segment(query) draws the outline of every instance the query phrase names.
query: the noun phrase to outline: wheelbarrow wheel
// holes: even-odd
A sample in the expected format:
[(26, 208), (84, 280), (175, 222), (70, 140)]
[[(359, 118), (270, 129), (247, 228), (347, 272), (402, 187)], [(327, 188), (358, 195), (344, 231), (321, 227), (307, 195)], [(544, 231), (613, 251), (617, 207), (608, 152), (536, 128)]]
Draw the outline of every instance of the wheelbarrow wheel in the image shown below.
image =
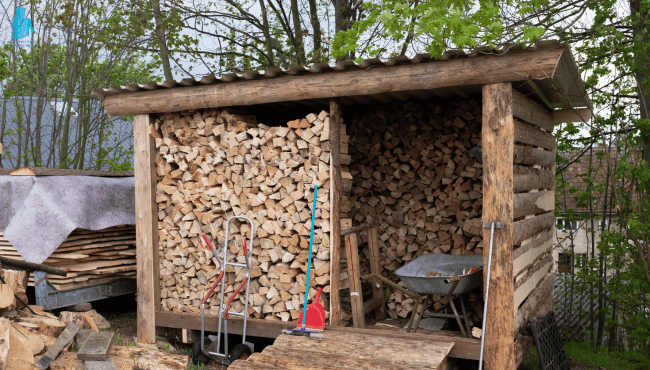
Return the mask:
[[(203, 364), (204, 365), (209, 363), (210, 359), (204, 355), (201, 350), (201, 340), (199, 339), (193, 343), (190, 354), (189, 359), (194, 365), (199, 365)], [(213, 342), (206, 335), (204, 338), (204, 348), (206, 349)]]
[(246, 360), (252, 353), (252, 351), (250, 347), (246, 344), (240, 344), (236, 345), (231, 353), (230, 358), (230, 362), (233, 362), (237, 360)]

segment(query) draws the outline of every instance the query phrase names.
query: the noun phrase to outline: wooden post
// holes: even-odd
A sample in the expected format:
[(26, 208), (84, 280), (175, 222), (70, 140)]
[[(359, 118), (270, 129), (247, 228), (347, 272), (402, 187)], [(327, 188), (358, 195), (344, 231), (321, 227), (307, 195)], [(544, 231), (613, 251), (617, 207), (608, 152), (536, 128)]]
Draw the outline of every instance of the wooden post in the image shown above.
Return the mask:
[(155, 197), (156, 178), (155, 165), (155, 140), (150, 134), (150, 125), (153, 119), (147, 114), (134, 116), (134, 165), (135, 187), (136, 236), (137, 270), (137, 339), (138, 343), (152, 344), (156, 342), (155, 333), (155, 312), (160, 289), (157, 274), (159, 268), (157, 264), (158, 258), (158, 237), (157, 212), (153, 211), (156, 206)]
[(350, 296), (353, 320), (353, 324), (355, 328), (365, 328), (365, 320), (361, 285), (357, 237), (356, 233), (351, 233), (344, 236), (347, 261), (347, 265), (350, 285)]
[[(371, 272), (380, 275), (382, 274), (380, 261), (378, 248), (377, 233), (377, 227), (369, 228), (367, 232), (368, 238), (368, 243), (370, 259), (370, 268)], [(382, 320), (386, 318), (386, 307), (383, 298), (384, 295), (381, 281), (375, 280), (371, 281), (373, 292), (373, 297), (378, 297), (381, 299), (381, 303), (375, 311), (375, 319)]]
[[(486, 370), (515, 369), (514, 346), (514, 309), (513, 305), (514, 295), (513, 268), (513, 166), (514, 132), (512, 104), (512, 88), (510, 83), (483, 85), (483, 109), (482, 132), (483, 158), (483, 220), (489, 222), (504, 222), (504, 229), (494, 229), (491, 276), (486, 323), (484, 361)], [(488, 266), (489, 249), (487, 244), (484, 250), (484, 266)], [(483, 240), (488, 244), (490, 239), (490, 229), (483, 230)]]
[(341, 325), (341, 310), (339, 293), (340, 251), (341, 247), (340, 222), (340, 206), (342, 190), (342, 186), (340, 160), (340, 126), (342, 122), (341, 112), (342, 106), (339, 98), (330, 98), (330, 177), (331, 181), (330, 192), (330, 325), (335, 326)]

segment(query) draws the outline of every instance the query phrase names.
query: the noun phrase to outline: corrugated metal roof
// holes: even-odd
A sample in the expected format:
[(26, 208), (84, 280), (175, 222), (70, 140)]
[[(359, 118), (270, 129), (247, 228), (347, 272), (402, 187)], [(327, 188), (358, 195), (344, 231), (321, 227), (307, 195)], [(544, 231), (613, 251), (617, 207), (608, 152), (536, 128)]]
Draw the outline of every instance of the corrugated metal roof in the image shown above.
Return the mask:
[[(363, 60), (360, 64), (350, 61), (341, 61), (332, 66), (326, 63), (317, 63), (308, 68), (301, 66), (292, 66), (285, 70), (278, 68), (271, 68), (264, 71), (246, 71), (241, 74), (231, 73), (220, 76), (211, 75), (198, 78), (186, 78), (179, 81), (171, 80), (160, 82), (147, 82), (143, 84), (133, 84), (112, 86), (108, 88), (94, 90), (92, 94), (99, 97), (105, 97), (114, 95), (191, 86), (212, 85), (245, 81), (272, 79), (300, 75), (311, 75), (377, 68), (389, 68), (394, 66), (423, 63), (436, 63), (463, 58), (479, 58), (484, 55), (499, 55), (530, 52), (542, 49), (565, 49), (558, 67), (558, 72), (551, 78), (534, 81), (530, 80), (514, 83), (515, 88), (529, 95), (533, 95), (550, 109), (590, 107), (590, 103), (576, 65), (568, 46), (555, 40), (541, 42), (532, 47), (525, 48), (515, 45), (505, 46), (499, 50), (492, 50), (484, 48), (468, 53), (458, 50), (451, 50), (444, 53), (440, 59), (433, 59), (430, 54), (419, 54), (412, 58), (404, 56), (392, 57), (385, 61), (376, 58)], [(385, 102), (395, 99), (403, 100), (413, 97), (426, 99), (432, 96), (446, 97), (454, 95), (467, 96), (481, 91), (481, 85), (462, 85), (464, 86), (449, 87), (427, 90), (415, 90), (359, 96), (346, 97), (342, 103), (367, 102), (376, 100)], [(311, 105), (327, 106), (327, 99), (314, 99), (307, 101), (294, 101), (300, 105)]]

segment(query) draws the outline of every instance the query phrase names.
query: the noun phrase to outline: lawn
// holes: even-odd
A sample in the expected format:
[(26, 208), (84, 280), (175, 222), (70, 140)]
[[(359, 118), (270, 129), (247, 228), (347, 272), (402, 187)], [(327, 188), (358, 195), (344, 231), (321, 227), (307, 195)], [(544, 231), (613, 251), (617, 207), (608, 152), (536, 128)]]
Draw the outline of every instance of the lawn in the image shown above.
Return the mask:
[[(599, 348), (598, 353), (594, 353), (592, 348), (587, 342), (569, 342), (565, 344), (565, 350), (570, 361), (572, 369), (584, 370), (588, 369), (621, 370), (635, 370), (650, 369), (650, 355), (638, 352), (611, 351), (609, 354), (606, 347)], [(539, 364), (537, 352), (535, 347), (531, 347), (530, 351), (524, 359), (522, 364), (518, 370), (539, 370)]]

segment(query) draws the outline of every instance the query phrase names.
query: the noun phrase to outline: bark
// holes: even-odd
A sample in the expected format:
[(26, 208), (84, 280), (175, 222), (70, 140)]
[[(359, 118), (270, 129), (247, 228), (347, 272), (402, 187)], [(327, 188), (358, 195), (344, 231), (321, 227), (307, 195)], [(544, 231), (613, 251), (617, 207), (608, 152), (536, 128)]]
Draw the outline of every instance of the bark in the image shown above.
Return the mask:
[[(335, 10), (335, 29), (336, 33), (341, 31), (345, 31), (349, 29), (351, 25), (352, 11), (351, 6), (349, 0), (332, 0)], [(348, 54), (343, 58), (338, 60), (349, 60), (354, 58), (353, 54)]]

